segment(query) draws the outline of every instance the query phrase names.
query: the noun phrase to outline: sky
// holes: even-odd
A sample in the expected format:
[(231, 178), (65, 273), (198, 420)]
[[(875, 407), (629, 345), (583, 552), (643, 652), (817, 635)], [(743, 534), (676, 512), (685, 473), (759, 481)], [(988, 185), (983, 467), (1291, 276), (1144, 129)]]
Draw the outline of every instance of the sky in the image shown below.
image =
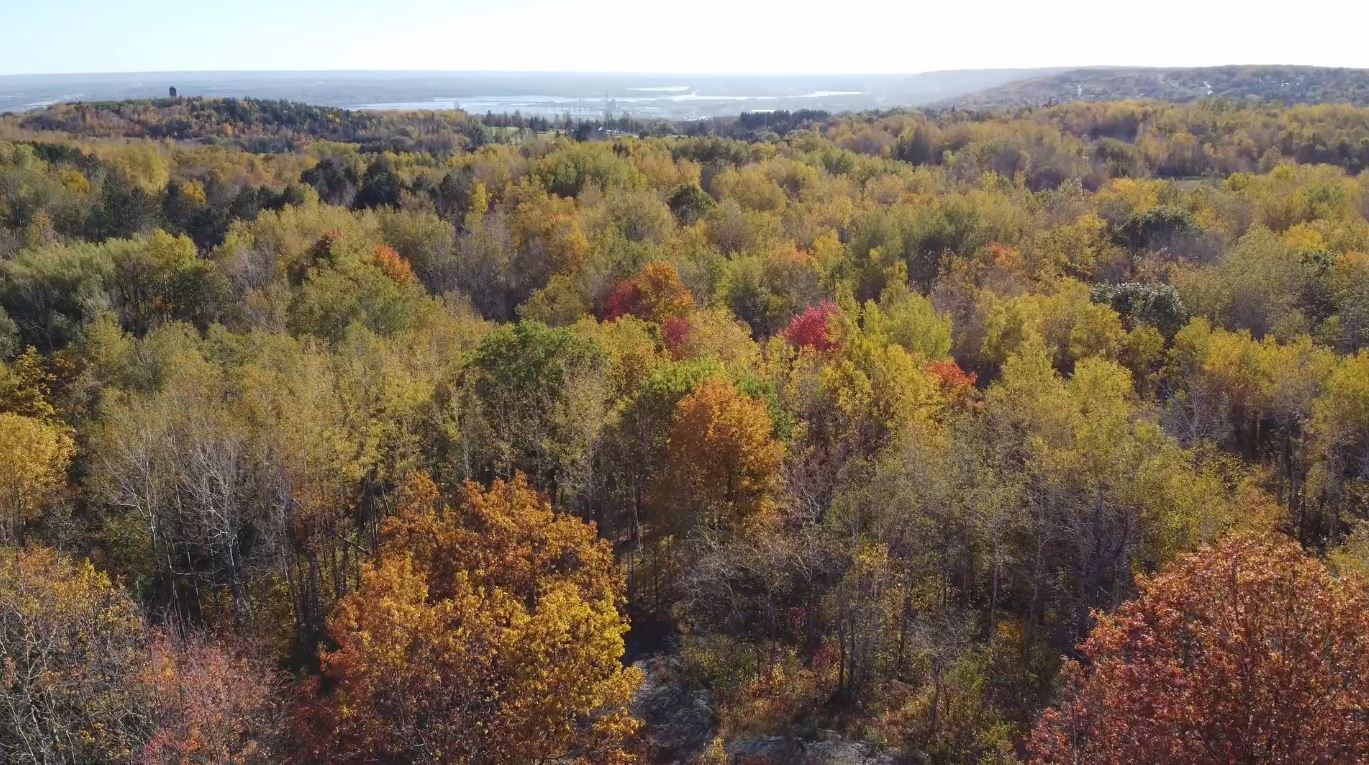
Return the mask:
[(1369, 4), (1352, 0), (1321, 0), (1317, 2), (1204, 0), (934, 0), (523, 0), (0, 0), (0, 74), (223, 70), (396, 70), (741, 73), (907, 73), (948, 69), (1090, 65), (1199, 66), (1229, 64), (1294, 64), (1369, 67), (1369, 48), (1362, 39)]

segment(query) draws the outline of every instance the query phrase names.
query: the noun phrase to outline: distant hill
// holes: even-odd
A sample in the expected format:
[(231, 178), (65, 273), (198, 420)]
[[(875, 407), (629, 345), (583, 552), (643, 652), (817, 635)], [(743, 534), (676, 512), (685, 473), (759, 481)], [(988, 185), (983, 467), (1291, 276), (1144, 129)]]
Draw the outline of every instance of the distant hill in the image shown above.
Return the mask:
[(942, 104), (963, 107), (999, 107), (1047, 105), (1072, 101), (1106, 101), (1136, 99), (1152, 99), (1183, 103), (1210, 97), (1283, 103), (1350, 103), (1361, 106), (1369, 105), (1369, 70), (1295, 66), (1222, 66), (1193, 68), (1126, 68), (1104, 67), (1075, 69), (1040, 77), (1030, 77), (945, 100)]

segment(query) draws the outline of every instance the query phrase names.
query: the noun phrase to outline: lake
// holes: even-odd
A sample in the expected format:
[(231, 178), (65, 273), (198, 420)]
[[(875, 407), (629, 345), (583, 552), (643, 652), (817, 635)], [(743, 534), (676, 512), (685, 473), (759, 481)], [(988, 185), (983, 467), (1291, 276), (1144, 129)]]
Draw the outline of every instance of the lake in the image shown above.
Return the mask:
[(0, 76), (0, 112), (33, 110), (57, 102), (163, 98), (173, 86), (181, 96), (247, 97), (288, 100), (354, 109), (463, 109), (474, 114), (519, 112), (526, 115), (600, 117), (605, 114), (684, 119), (732, 115), (745, 111), (816, 109), (836, 112), (928, 104), (1013, 80), (1037, 70), (970, 70), (913, 74), (832, 75), (783, 75), (591, 74), (511, 72), (189, 72)]

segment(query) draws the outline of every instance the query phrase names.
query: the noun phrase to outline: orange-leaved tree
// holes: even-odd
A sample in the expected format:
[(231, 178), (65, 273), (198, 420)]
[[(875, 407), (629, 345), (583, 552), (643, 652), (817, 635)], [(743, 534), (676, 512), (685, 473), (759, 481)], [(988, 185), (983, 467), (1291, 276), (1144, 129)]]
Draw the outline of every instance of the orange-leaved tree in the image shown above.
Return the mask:
[(610, 321), (625, 315), (632, 315), (662, 325), (670, 321), (684, 319), (694, 308), (693, 296), (681, 279), (675, 265), (662, 261), (653, 261), (646, 264), (634, 279), (619, 282), (606, 298), (602, 311), (603, 320)]
[(626, 707), (639, 675), (621, 664), (627, 620), (619, 613), (624, 585), (607, 543), (595, 539), (594, 526), (554, 512), (546, 496), (530, 488), (522, 474), (485, 489), (467, 482), (455, 509), (443, 505), (432, 480), (414, 473), (402, 485), (395, 514), (385, 523), (377, 561), (364, 569), (360, 588), (341, 603), (328, 628), (337, 649), (322, 654), (322, 679), (308, 687), (302, 715), (312, 757), (323, 763), (630, 763), (624, 743), (637, 726)]
[(656, 489), (673, 513), (673, 525), (687, 529), (702, 524), (705, 529), (725, 530), (773, 507), (785, 445), (774, 438), (771, 418), (765, 404), (747, 396), (726, 380), (711, 376), (699, 383), (695, 389), (677, 403), (669, 433), (668, 452), (669, 470)]
[(1369, 610), (1361, 581), (1336, 578), (1289, 539), (1236, 534), (1181, 559), (1160, 574), (1141, 583), (1141, 595), (1101, 621), (1080, 647), (1087, 662), (1067, 664), (1063, 703), (1043, 715), (1031, 737), (1032, 763), (1149, 763), (1153, 765), (1192, 765), (1248, 763), (1369, 763)]
[(282, 762), (285, 743), (283, 727), (285, 707), (278, 678), (246, 651), (198, 634), (175, 636), (159, 630), (152, 639), (142, 681), (150, 697), (153, 727), (140, 757), (140, 765), (186, 765), (190, 763), (214, 763), (218, 765), (269, 765)]

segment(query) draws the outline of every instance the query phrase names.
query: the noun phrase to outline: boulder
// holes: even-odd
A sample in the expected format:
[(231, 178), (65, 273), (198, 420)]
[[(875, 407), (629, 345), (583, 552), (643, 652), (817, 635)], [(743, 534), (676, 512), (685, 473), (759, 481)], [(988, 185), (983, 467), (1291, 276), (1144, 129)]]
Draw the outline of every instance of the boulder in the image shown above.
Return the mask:
[(711, 695), (705, 690), (694, 688), (689, 682), (679, 657), (666, 655), (647, 658), (633, 663), (643, 674), (644, 681), (632, 699), (632, 712), (644, 722), (640, 734), (648, 762), (663, 765), (686, 765), (696, 762), (716, 735), (717, 725)]
[(788, 736), (769, 736), (754, 738), (733, 740), (726, 745), (729, 761), (735, 765), (893, 765), (896, 761), (893, 753), (882, 751), (864, 743), (829, 737), (819, 741), (810, 741)]

